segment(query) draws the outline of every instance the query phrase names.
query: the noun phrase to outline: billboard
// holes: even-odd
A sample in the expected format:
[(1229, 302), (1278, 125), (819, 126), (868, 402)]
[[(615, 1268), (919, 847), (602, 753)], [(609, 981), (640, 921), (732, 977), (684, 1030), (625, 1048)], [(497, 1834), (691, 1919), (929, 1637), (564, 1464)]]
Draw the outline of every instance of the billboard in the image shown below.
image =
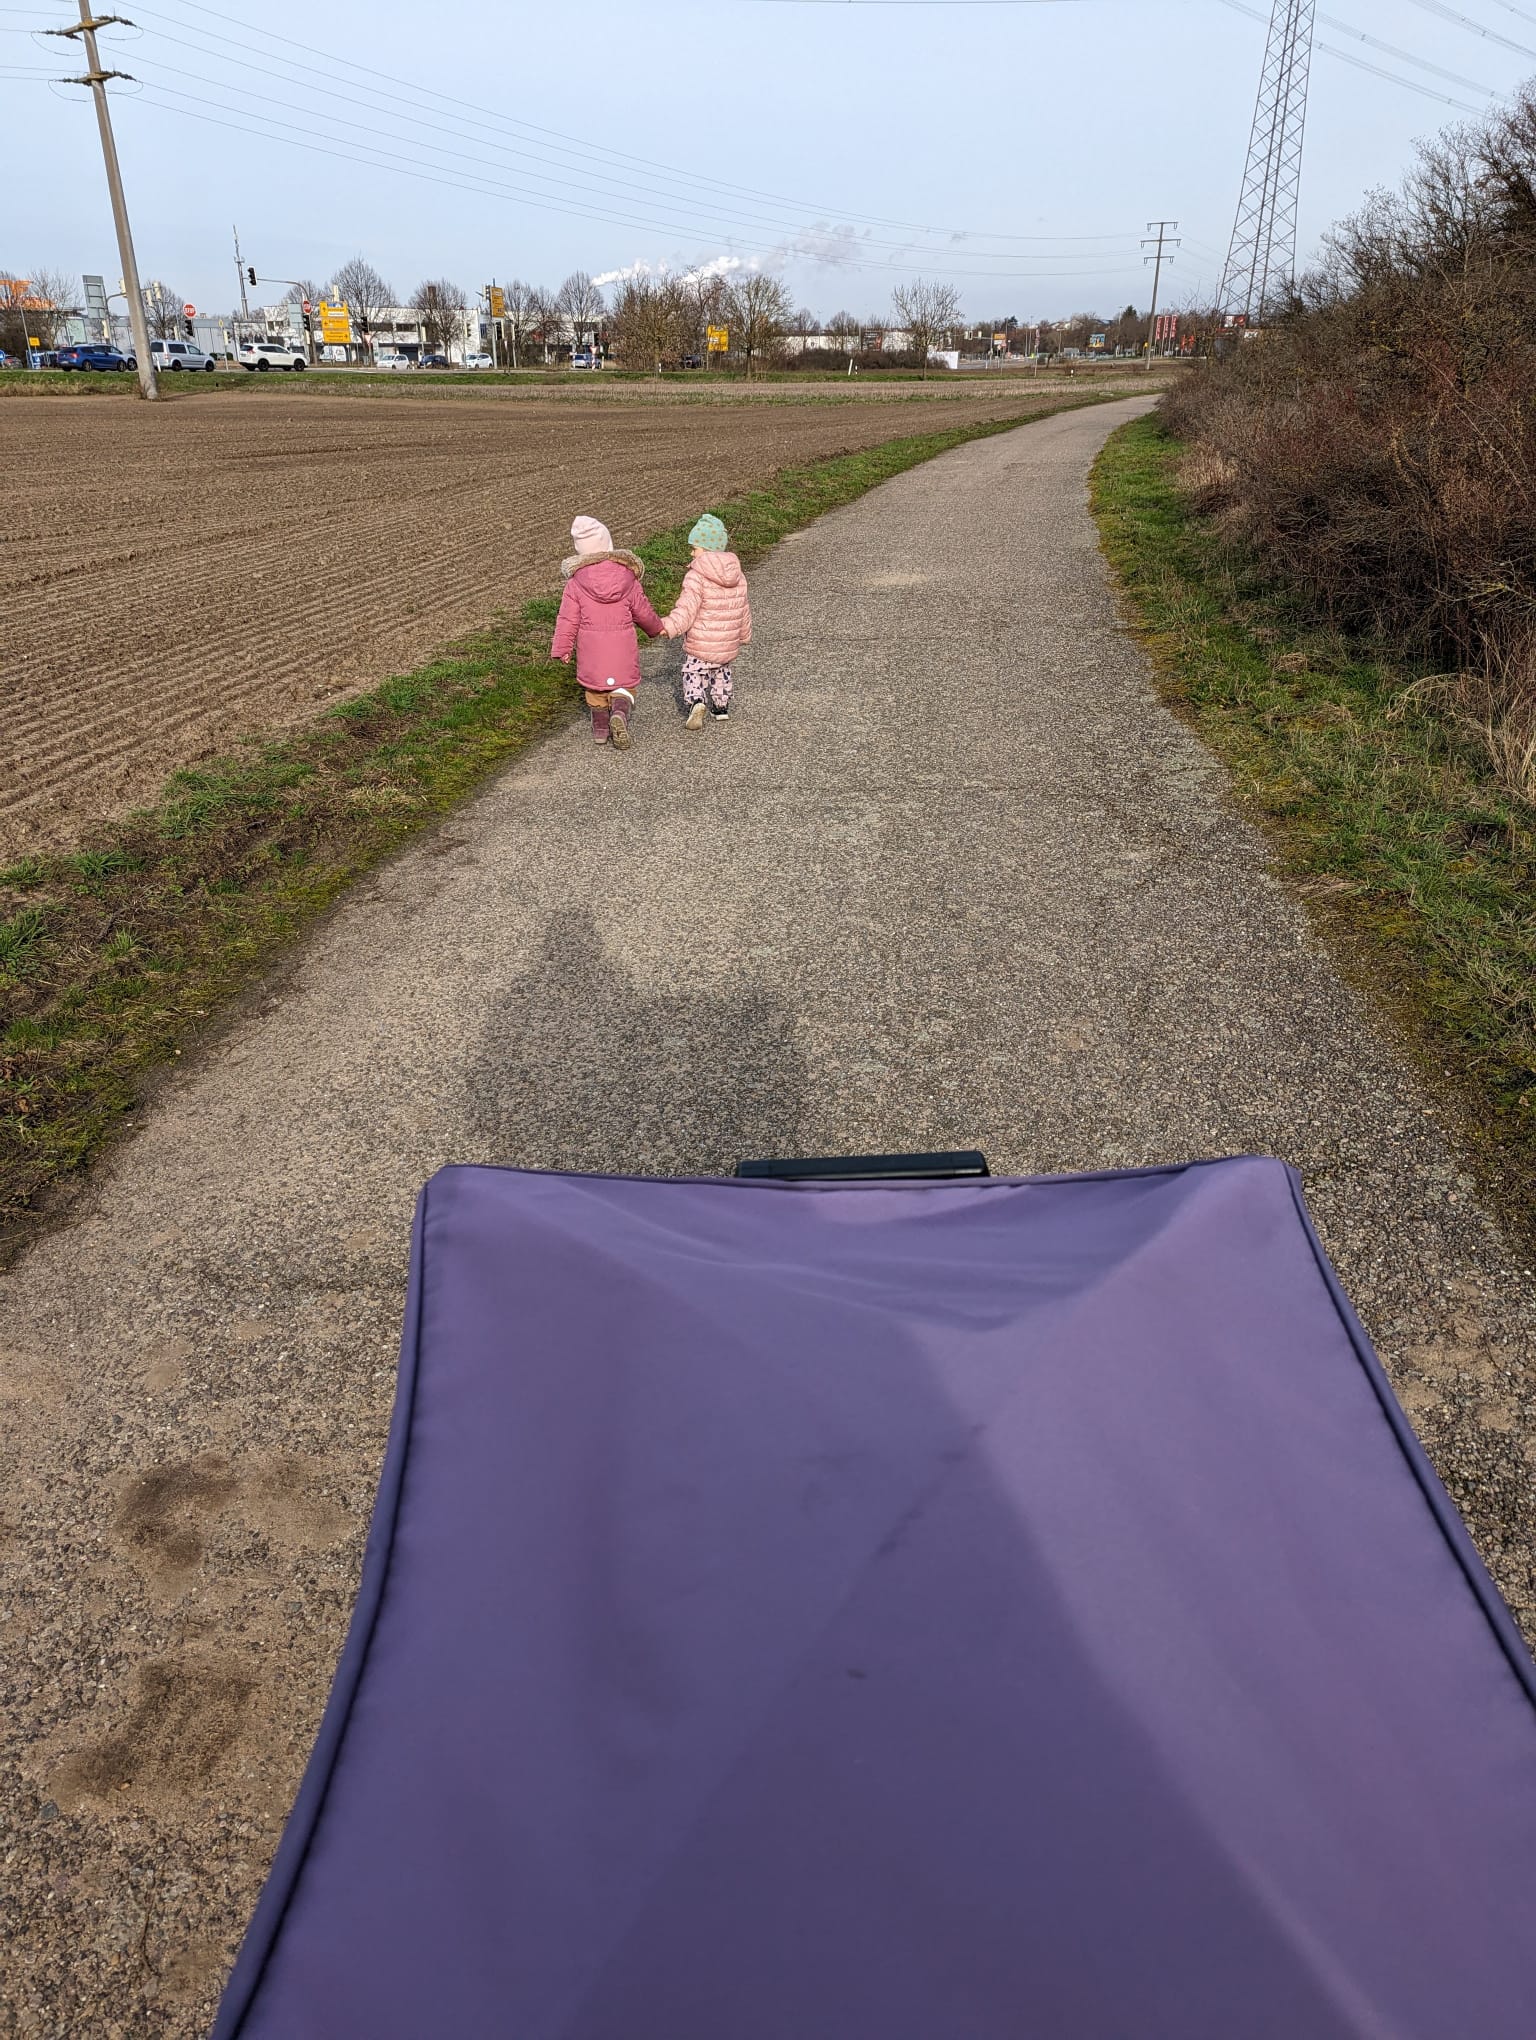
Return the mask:
[(1089, 349), (1093, 351), (1102, 351), (1106, 345), (1106, 335), (1101, 332), (1089, 335), (1088, 342)]
[(97, 275), (86, 275), (82, 277), (86, 321), (96, 338), (110, 339), (110, 325), (107, 294), (104, 277)]

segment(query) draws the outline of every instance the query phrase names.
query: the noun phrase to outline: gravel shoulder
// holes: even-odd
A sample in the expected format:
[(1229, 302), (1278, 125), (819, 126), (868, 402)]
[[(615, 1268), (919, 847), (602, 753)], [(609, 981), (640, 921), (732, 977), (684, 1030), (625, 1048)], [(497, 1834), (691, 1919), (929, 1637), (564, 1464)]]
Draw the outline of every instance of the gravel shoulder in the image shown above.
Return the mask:
[(349, 1612), (391, 1396), (411, 1204), (420, 1181), (446, 1160), (668, 1172), (729, 1170), (742, 1154), (981, 1145), (998, 1171), (1045, 1171), (1265, 1150), (1297, 1163), (1326, 1244), (1529, 1637), (1536, 1629), (1531, 1530), (1536, 1281), (1473, 1195), (1452, 1135), (1389, 1038), (1340, 981), (1253, 831), (1230, 810), (1222, 770), (1156, 698), (1143, 656), (1121, 621), (1087, 510), (1086, 472), (1106, 433), (1140, 404), (1071, 413), (949, 453), (787, 540), (752, 583), (757, 629), (730, 724), (687, 736), (669, 695), (676, 648), (653, 652), (630, 753), (599, 752), (575, 725), (543, 743), (440, 829), (358, 889), (260, 1000), (169, 1081), (73, 1218), (0, 1278), (5, 1676), (0, 1786), (9, 1831), (1, 2031), (186, 2037), (203, 2031), (304, 1763)]

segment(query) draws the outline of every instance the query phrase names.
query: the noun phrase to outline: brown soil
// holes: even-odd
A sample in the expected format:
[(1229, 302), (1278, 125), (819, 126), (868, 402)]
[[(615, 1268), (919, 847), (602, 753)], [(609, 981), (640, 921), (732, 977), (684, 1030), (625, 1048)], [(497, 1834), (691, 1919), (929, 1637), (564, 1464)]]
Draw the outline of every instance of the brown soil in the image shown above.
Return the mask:
[(239, 393), (147, 406), (59, 396), (12, 407), (7, 414), (9, 536), (0, 560), (0, 858), (74, 843), (93, 822), (155, 798), (171, 770), (212, 754), (240, 734), (297, 722), (331, 699), (421, 662), (449, 640), (552, 584), (573, 513), (594, 512), (630, 543), (787, 464), (867, 446), (892, 437), (1035, 409), (1039, 396), (1015, 383), (1011, 389), (909, 386), (880, 401), (826, 392), (744, 403), (683, 404), (605, 391), (603, 401), (389, 401)]

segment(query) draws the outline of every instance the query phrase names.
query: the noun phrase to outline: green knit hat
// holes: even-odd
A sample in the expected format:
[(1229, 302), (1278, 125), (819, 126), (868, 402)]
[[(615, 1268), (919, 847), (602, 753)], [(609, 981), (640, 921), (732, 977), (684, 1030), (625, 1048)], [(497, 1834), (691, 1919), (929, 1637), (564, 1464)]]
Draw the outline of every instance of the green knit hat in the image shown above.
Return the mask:
[(696, 523), (688, 535), (690, 545), (703, 550), (726, 550), (728, 546), (728, 533), (722, 521), (711, 513), (705, 513)]

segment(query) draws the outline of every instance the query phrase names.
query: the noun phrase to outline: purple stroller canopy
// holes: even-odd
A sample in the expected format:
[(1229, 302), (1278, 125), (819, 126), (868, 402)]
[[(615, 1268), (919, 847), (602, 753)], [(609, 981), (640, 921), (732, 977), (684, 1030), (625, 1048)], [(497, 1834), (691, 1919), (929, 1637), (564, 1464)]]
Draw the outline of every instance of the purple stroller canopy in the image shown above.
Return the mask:
[(317, 1747), (215, 2029), (223, 2040), (1365, 2040), (1527, 2040), (1536, 2028), (1536, 1692), (1527, 1655), (1320, 1253), (1290, 1170), (1242, 1160), (1111, 1176), (888, 1187), (598, 1179), (454, 1167), (429, 1183), (419, 1209), (398, 1399), (357, 1610)]

